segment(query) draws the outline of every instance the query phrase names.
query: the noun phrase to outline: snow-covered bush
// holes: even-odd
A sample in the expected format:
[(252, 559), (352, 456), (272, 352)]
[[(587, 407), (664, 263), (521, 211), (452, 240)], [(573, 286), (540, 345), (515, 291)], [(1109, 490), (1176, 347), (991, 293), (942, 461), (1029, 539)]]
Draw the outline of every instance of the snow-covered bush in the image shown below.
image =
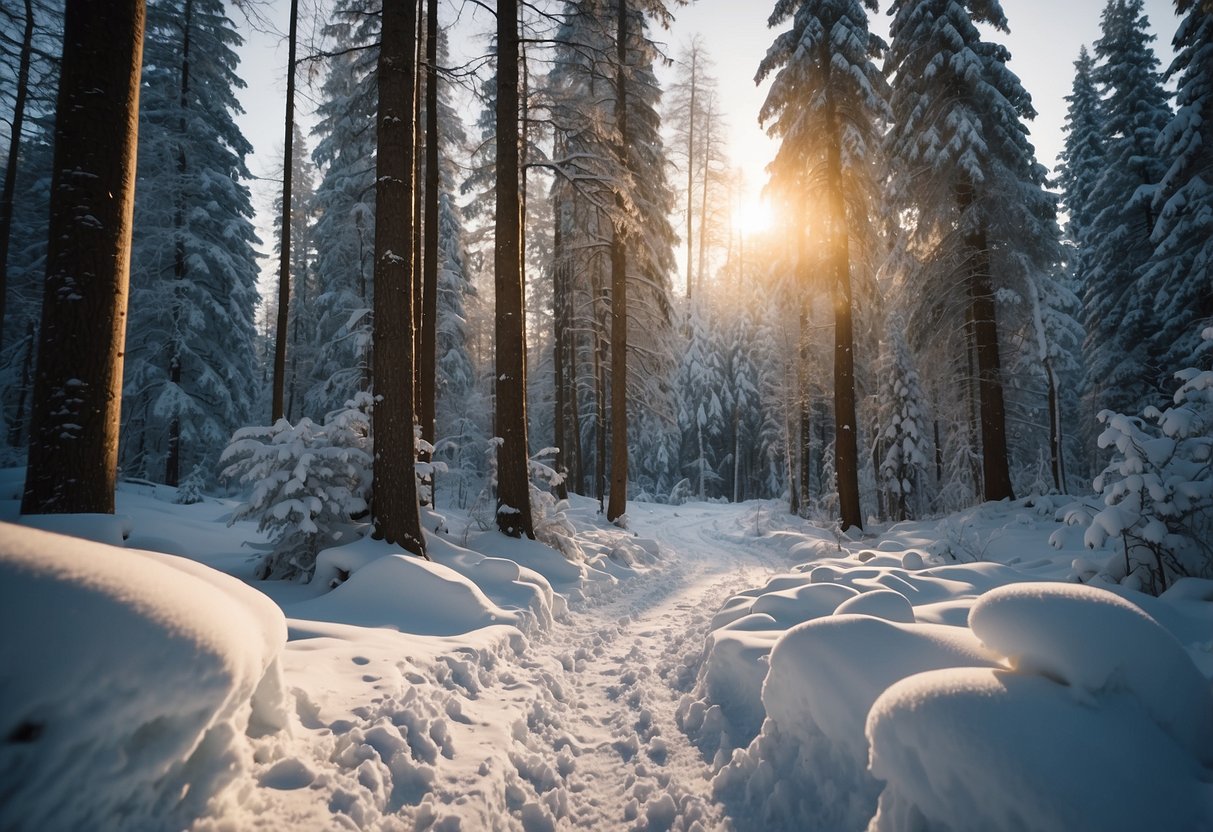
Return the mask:
[[(554, 448), (545, 448), (529, 460), (531, 477), (530, 490), (533, 528), (538, 541), (558, 551), (570, 561), (579, 562), (585, 560), (585, 554), (577, 540), (577, 532), (567, 514), (569, 505), (567, 500), (559, 500), (550, 488), (559, 485), (566, 475), (557, 471), (545, 462), (543, 458), (554, 456), (558, 450)], [(546, 482), (549, 488), (543, 489), (534, 484), (537, 479)]]
[(237, 479), (252, 491), (232, 515), (231, 522), (252, 517), (259, 521), (259, 530), (269, 532), (274, 546), (257, 567), (258, 578), (310, 577), (318, 550), (347, 540), (354, 532), (352, 518), (367, 510), (372, 466), (369, 414), (371, 395), (360, 392), (346, 407), (329, 415), (323, 427), (304, 417), (294, 426), (283, 418), (272, 426), (247, 427), (236, 432), (221, 458), (223, 479)]
[[(1111, 539), (1119, 538), (1121, 551), (1105, 564), (1103, 576), (1157, 595), (1179, 576), (1213, 576), (1213, 372), (1187, 369), (1175, 374), (1182, 383), (1174, 397), (1174, 405), (1161, 412), (1153, 406), (1145, 408), (1141, 419), (1105, 410), (1097, 416), (1105, 428), (1099, 437), (1099, 447), (1115, 447), (1114, 459), (1094, 481), (1095, 490), (1103, 496), (1103, 508), (1094, 515), (1083, 536), (1087, 548), (1100, 548)], [(1213, 339), (1212, 329), (1204, 331), (1206, 339)]]
[(204, 498), (202, 493), (206, 480), (206, 470), (202, 464), (197, 464), (178, 488), (174, 503), (181, 505), (192, 505), (202, 502)]

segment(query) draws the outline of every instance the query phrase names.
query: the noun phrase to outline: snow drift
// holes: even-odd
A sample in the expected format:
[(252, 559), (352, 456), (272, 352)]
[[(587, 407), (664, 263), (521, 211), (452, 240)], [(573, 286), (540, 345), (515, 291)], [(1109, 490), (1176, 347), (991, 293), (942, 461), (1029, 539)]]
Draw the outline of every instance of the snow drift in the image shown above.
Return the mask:
[(279, 731), (287, 724), (278, 659), (286, 639), (285, 619), (271, 600), (233, 578), (196, 563), (168, 555), (133, 551), (0, 523), (0, 696), (0, 829), (86, 829), (101, 822), (130, 829), (179, 828), (201, 813), (209, 800), (250, 764), (249, 738)]

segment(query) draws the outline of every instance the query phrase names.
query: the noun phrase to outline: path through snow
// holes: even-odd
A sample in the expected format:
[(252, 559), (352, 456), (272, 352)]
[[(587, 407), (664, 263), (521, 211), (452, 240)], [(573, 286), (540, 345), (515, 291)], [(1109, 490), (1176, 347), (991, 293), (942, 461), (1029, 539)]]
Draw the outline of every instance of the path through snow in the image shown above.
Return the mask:
[[(721, 512), (719, 506), (702, 506), (651, 514), (639, 510), (629, 517), (637, 533), (657, 539), (662, 546), (664, 566), (650, 575), (623, 582), (605, 597), (590, 601), (529, 645), (516, 666), (501, 668), (495, 680), (479, 692), (478, 700), (503, 709), (498, 718), (511, 726), (508, 758), (514, 771), (492, 772), (502, 757), (499, 748), (482, 748), (483, 764), (469, 773), (466, 766), (439, 768), (429, 794), (413, 814), (415, 819), (441, 826), (444, 815), (453, 828), (455, 816), (466, 822), (476, 817), (496, 828), (518, 827), (528, 831), (557, 828), (678, 830), (729, 828), (722, 806), (711, 796), (708, 765), (675, 723), (675, 711), (682, 694), (692, 685), (710, 619), (726, 598), (738, 590), (763, 583), (772, 571), (770, 556), (722, 542), (721, 526), (739, 520), (735, 512)], [(483, 742), (486, 724), (473, 720), (449, 725), (450, 743), (465, 758), (466, 748)], [(504, 806), (490, 793), (496, 783), (504, 786)]]

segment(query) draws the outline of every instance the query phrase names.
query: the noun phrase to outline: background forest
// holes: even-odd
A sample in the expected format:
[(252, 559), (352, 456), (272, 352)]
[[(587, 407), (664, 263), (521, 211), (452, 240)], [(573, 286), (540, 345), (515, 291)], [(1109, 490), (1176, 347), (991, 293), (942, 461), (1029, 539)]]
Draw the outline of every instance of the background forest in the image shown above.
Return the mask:
[[(265, 573), (292, 574), (300, 547), (314, 553), (330, 530), (364, 516), (373, 497), (371, 436), (407, 447), (405, 420), (373, 432), (377, 376), (409, 386), (421, 501), (476, 508), (508, 532), (534, 534), (568, 492), (595, 496), (610, 519), (622, 517), (627, 501), (787, 499), (790, 511), (847, 529), (868, 521), (944, 514), (992, 498), (1087, 491), (1094, 476), (1122, 530), (1136, 527), (1152, 557), (1146, 583), (1190, 570), (1171, 534), (1191, 540), (1209, 489), (1203, 412), (1213, 230), (1209, 121), (1213, 104), (1213, 21), (1197, 0), (1176, 0), (1175, 62), (1164, 70), (1154, 52), (1141, 0), (1108, 0), (1099, 38), (1076, 57), (1061, 166), (1051, 178), (1028, 139), (1034, 108), (998, 38), (1011, 24), (997, 2), (893, 0), (888, 42), (867, 28), (874, 2), (778, 2), (768, 21), (775, 35), (756, 77), (772, 82), (759, 119), (779, 144), (759, 206), (749, 201), (728, 146), (711, 53), (702, 39), (665, 42), (677, 5), (656, 0), (497, 5), (497, 31), (484, 33), (484, 57), (453, 66), (447, 33), (465, 9), (425, 2), (400, 39), (409, 57), (407, 154), (387, 160), (381, 146), (386, 25), (377, 2), (338, 0), (324, 8), (291, 3), (290, 105), (315, 111), (297, 123), (288, 109), (274, 240), (258, 240), (237, 92), (246, 85), (235, 49), (275, 9), (217, 0), (153, 0), (147, 4), (121, 417), (120, 476), (182, 486), (182, 494), (251, 487), (246, 512), (279, 529), (283, 562), (267, 561)], [(63, 9), (48, 0), (9, 0), (0, 12), (5, 181), (0, 208), (0, 353), (6, 459), (20, 465), (28, 445), (44, 280)], [(380, 274), (384, 163), (406, 167), (410, 183), (393, 226), (408, 244), (409, 316), (389, 327)], [(377, 329), (410, 334), (409, 361), (376, 376)], [(329, 460), (299, 477), (301, 458)]]

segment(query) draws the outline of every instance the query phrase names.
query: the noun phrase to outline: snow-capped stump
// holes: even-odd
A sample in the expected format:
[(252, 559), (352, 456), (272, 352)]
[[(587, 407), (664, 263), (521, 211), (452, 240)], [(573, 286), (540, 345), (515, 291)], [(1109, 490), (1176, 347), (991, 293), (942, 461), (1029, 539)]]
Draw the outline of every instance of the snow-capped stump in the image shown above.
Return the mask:
[(1213, 697), (1208, 684), (1177, 639), (1136, 605), (1106, 590), (1076, 584), (1034, 583), (1004, 586), (984, 594), (970, 612), (970, 628), (987, 647), (1005, 657), (1016, 671), (1042, 675), (1074, 688), (1086, 697), (1125, 692), (1137, 700), (1150, 719), (1204, 764), (1213, 766)]
[(413, 556), (396, 554), (381, 557), (365, 565), (332, 591), (316, 598), (290, 605), (287, 610), (291, 617), (375, 627), (384, 626), (419, 635), (450, 636), (497, 624), (518, 626), (521, 622), (519, 612), (506, 610), (494, 604), (475, 583), (449, 567)]
[(1110, 697), (1095, 704), (1078, 701), (1055, 682), (1039, 676), (974, 667), (937, 670), (910, 676), (887, 689), (872, 706), (865, 729), (871, 746), (870, 768), (874, 776), (887, 782), (869, 832), (915, 829), (978, 829), (994, 832), (1031, 829), (1040, 832), (1208, 829), (1211, 793), (1192, 758), (1146, 718), (1138, 704), (1126, 697)]
[(101, 820), (130, 829), (180, 828), (187, 825), (228, 782), (250, 767), (252, 753), (246, 738), (277, 731), (287, 724), (278, 660), (286, 639), (285, 619), (271, 600), (229, 576), (178, 557), (123, 549), (0, 523), (0, 709), (0, 829), (94, 829)]

